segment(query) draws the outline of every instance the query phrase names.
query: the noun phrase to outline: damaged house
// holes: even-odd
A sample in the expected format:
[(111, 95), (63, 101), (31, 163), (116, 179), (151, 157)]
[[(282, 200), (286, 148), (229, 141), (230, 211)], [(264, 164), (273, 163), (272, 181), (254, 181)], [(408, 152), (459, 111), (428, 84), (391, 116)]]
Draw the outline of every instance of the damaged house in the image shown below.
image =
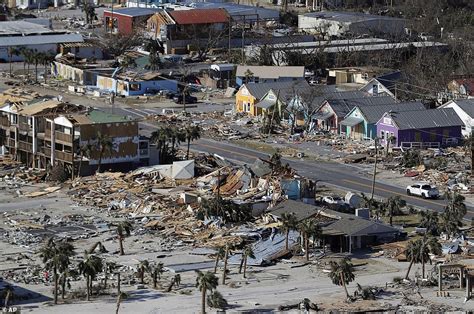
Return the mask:
[[(113, 115), (94, 109), (55, 100), (14, 103), (7, 102), (0, 109), (0, 128), (2, 129), (0, 141), (13, 156), (18, 160), (33, 168), (46, 168), (51, 165), (62, 164), (70, 173), (91, 174), (96, 170), (100, 159), (104, 168), (118, 170), (127, 170), (148, 162), (148, 140), (140, 138), (138, 131), (138, 122), (121, 116)], [(103, 135), (111, 144), (111, 148), (100, 154), (99, 134)]]
[(155, 93), (159, 91), (170, 91), (174, 93), (178, 92), (178, 82), (174, 79), (170, 78), (163, 74), (156, 72), (139, 73), (135, 72), (123, 72), (118, 74), (114, 73), (110, 75), (106, 74), (99, 74), (97, 77), (97, 87), (101, 90), (115, 93), (116, 95), (127, 96), (138, 96), (147, 93)]

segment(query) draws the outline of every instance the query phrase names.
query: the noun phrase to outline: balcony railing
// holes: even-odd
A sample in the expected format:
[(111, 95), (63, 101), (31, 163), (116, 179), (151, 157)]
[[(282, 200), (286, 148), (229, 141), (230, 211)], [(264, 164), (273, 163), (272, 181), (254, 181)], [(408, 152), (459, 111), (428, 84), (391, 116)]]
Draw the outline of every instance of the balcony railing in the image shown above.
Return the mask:
[(19, 141), (18, 144), (18, 149), (24, 151), (32, 152), (32, 143), (30, 143)]
[(73, 156), (72, 153), (60, 151), (55, 151), (56, 158), (59, 160), (70, 162), (74, 161), (73, 160)]
[(72, 135), (63, 133), (61, 132), (56, 131), (55, 135), (56, 137), (54, 138), (58, 141), (60, 141), (70, 143), (72, 142)]
[(0, 126), (5, 127), (10, 127), (11, 125), (11, 124), (7, 116), (0, 116)]

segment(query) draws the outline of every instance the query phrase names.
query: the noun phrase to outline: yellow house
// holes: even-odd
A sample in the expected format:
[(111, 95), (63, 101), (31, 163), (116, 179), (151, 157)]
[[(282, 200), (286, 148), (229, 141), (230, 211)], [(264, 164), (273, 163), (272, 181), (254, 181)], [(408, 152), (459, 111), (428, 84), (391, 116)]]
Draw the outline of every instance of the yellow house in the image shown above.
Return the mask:
[[(256, 95), (254, 90), (251, 88), (258, 84), (245, 84), (241, 86), (236, 95), (236, 112), (244, 112), (252, 116), (256, 116), (258, 115), (256, 106), (254, 105), (260, 100), (259, 96), (261, 97), (264, 95)], [(249, 88), (248, 85), (252, 85)]]
[[(240, 88), (236, 94), (236, 112), (242, 112), (246, 113), (251, 116), (259, 116), (263, 114), (264, 106), (256, 106), (264, 97), (270, 90), (277, 91), (282, 91), (288, 92), (292, 90), (296, 86), (304, 83), (298, 82), (294, 82), (290, 81), (288, 82), (280, 82), (258, 83), (251, 83), (243, 84)], [(306, 84), (306, 81), (302, 81)]]

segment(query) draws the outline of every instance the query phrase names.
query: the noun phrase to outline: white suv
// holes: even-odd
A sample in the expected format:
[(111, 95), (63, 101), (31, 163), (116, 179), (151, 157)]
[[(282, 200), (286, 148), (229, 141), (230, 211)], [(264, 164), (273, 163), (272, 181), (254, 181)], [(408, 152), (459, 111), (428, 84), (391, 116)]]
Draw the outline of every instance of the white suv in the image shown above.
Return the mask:
[(407, 194), (408, 195), (413, 195), (420, 196), (423, 198), (438, 198), (439, 196), (439, 192), (437, 188), (426, 183), (417, 183), (406, 188)]

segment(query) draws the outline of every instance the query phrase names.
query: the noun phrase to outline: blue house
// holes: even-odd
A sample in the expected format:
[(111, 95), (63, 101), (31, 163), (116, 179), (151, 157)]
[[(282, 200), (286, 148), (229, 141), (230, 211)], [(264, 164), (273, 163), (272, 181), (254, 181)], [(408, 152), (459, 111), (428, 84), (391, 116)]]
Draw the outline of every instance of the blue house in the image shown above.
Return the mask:
[(239, 87), (244, 84), (252, 82), (257, 83), (282, 82), (296, 81), (305, 79), (304, 74), (305, 71), (304, 66), (252, 66), (238, 65), (236, 72), (236, 83)]
[(420, 102), (391, 103), (379, 104), (364, 103), (359, 100), (355, 100), (361, 102), (351, 110), (340, 123), (340, 133), (345, 135), (347, 138), (358, 139), (374, 139), (377, 134), (377, 126), (376, 124), (386, 112), (401, 112), (418, 110), (425, 110), (425, 106)]
[(97, 80), (97, 87), (102, 90), (113, 92), (117, 95), (128, 96), (138, 96), (147, 93), (155, 93), (159, 91), (170, 91), (174, 93), (178, 92), (178, 82), (175, 80), (167, 77), (157, 72), (150, 72), (141, 74), (125, 72), (118, 74), (114, 77), (110, 76), (104, 76), (98, 75)]

